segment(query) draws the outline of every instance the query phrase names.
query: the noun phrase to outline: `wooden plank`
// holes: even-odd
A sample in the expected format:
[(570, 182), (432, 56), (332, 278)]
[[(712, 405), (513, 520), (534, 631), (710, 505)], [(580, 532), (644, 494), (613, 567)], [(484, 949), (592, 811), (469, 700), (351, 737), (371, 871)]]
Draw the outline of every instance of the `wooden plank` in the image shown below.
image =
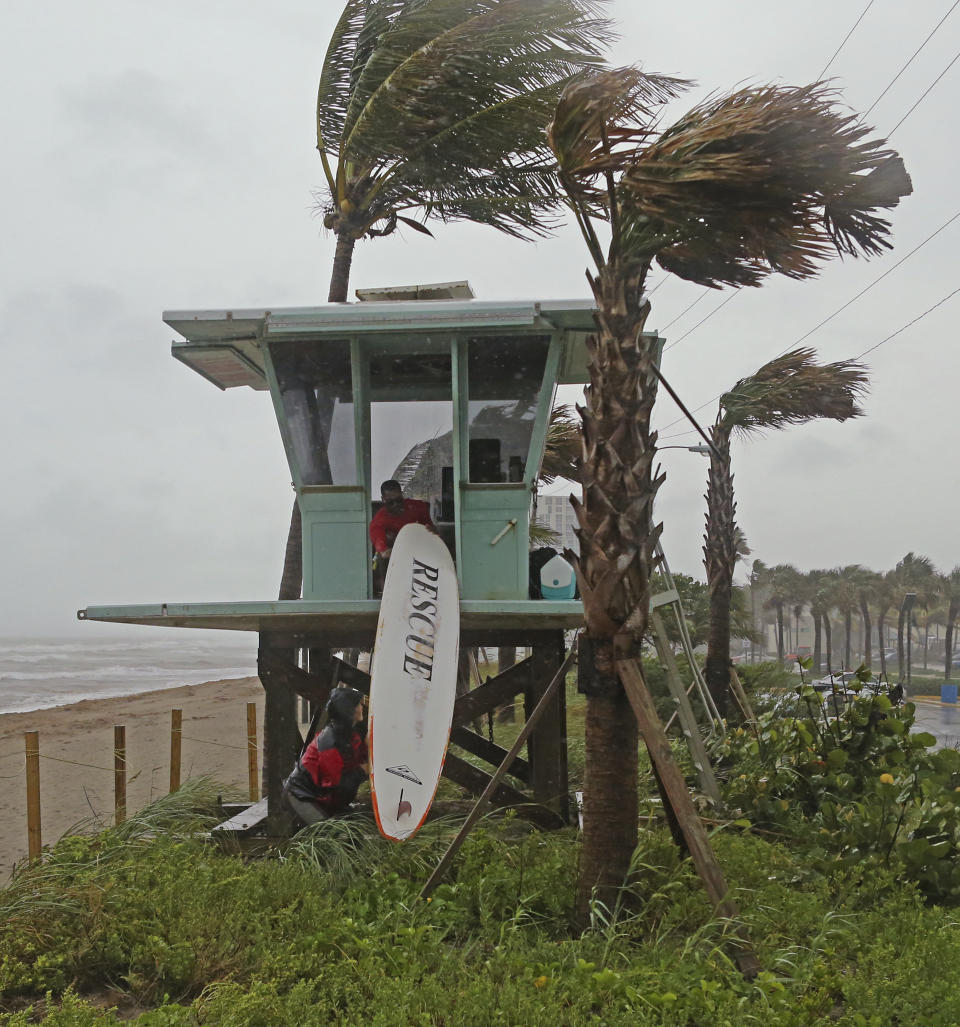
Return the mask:
[(619, 676), (637, 718), (640, 731), (671, 807), (675, 814), (686, 845), (709, 898), (717, 913), (731, 922), (731, 939), (735, 958), (742, 973), (750, 978), (756, 976), (759, 968), (736, 904), (731, 898), (721, 869), (712, 851), (706, 831), (697, 813), (682, 773), (676, 762), (645, 681), (639, 661), (635, 659), (619, 659), (616, 664)]
[[(507, 750), (476, 733), (464, 727), (454, 727), (451, 732), (450, 739), (452, 743), (496, 767), (500, 765), (507, 754)], [(527, 761), (517, 758), (513, 761), (509, 774), (526, 784), (530, 783), (530, 767)]]
[(233, 833), (241, 834), (253, 831), (261, 825), (268, 815), (268, 800), (266, 797), (236, 813), (226, 821), (212, 829), (211, 834), (222, 833), (228, 834)]
[(482, 714), (513, 700), (516, 695), (529, 687), (534, 664), (531, 657), (516, 664), (495, 677), (489, 679), (486, 683), (458, 698), (454, 706), (453, 723), (456, 727), (470, 723)]
[(28, 855), (30, 860), (38, 859), (42, 852), (39, 749), (39, 733), (35, 731), (25, 733), (27, 809), (28, 843)]
[(338, 683), (344, 683), (365, 695), (369, 695), (370, 683), (370, 675), (349, 663), (336, 657), (331, 656), (330, 660), (333, 676), (332, 680)]
[[(543, 806), (533, 803), (529, 796), (500, 780), (488, 800), (490, 804), (501, 807), (517, 807), (519, 815), (545, 829), (553, 829), (563, 826), (562, 821), (553, 811)], [(442, 776), (446, 777), (475, 796), (482, 796), (492, 781), (491, 776), (455, 754), (448, 751), (446, 756)]]

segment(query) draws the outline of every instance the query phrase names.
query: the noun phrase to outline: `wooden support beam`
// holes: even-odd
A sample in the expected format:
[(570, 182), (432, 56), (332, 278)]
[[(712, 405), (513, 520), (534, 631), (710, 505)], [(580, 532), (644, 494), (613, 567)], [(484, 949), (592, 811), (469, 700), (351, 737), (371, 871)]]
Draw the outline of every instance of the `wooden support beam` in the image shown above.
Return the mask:
[[(465, 727), (454, 727), (451, 732), (450, 742), (496, 767), (502, 763), (507, 754), (507, 750)], [(526, 784), (530, 783), (530, 767), (527, 761), (518, 758), (513, 761), (509, 774)]]
[(523, 692), (530, 686), (534, 665), (531, 657), (516, 664), (477, 688), (458, 698), (454, 706), (453, 725), (458, 726), (468, 724), (482, 714), (513, 700), (518, 693)]
[[(532, 803), (529, 796), (499, 780), (488, 800), (492, 805), (517, 807), (520, 815), (546, 829), (553, 829), (564, 825), (556, 814), (548, 808)], [(483, 795), (491, 783), (491, 776), (455, 754), (448, 751), (443, 768), (443, 775), (476, 796)]]
[(258, 674), (265, 691), (264, 718), (264, 779), (270, 819), (277, 819), (270, 829), (280, 834), (283, 826), (281, 822), (289, 819), (281, 808), (280, 800), (283, 781), (293, 768), (302, 748), (302, 740), (297, 726), (296, 711), (296, 692), (291, 686), (291, 682), (300, 680), (299, 675), (306, 674), (292, 664), (290, 653), (272, 650), (262, 635), (258, 652)]
[(640, 731), (671, 807), (675, 814), (687, 848), (717, 914), (731, 922), (731, 937), (735, 958), (743, 976), (756, 977), (759, 967), (735, 902), (729, 898), (729, 891), (721, 869), (714, 855), (705, 829), (699, 817), (680, 769), (676, 762), (645, 681), (639, 660), (631, 658), (616, 660), (617, 671), (636, 716)]
[[(558, 686), (552, 689), (550, 701), (542, 710), (536, 729), (527, 740), (528, 757), (531, 767), (533, 793), (536, 802), (549, 806), (566, 823), (569, 819), (565, 693), (562, 681)], [(563, 661), (563, 637), (560, 631), (534, 645), (530, 660), (531, 668), (530, 683), (525, 692), (525, 714), (528, 721), (540, 702)]]

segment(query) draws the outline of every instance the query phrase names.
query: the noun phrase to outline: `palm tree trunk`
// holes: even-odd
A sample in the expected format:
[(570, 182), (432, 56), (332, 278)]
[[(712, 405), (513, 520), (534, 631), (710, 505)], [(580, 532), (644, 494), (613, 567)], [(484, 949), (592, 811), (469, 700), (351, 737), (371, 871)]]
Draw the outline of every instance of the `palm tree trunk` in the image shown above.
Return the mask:
[(348, 298), (348, 289), (354, 249), (356, 241), (354, 237), (345, 232), (337, 235), (337, 242), (332, 272), (329, 285), (328, 302), (346, 302)]
[(664, 476), (652, 474), (656, 437), (649, 429), (657, 383), (653, 367), (657, 354), (654, 343), (641, 334), (650, 306), (642, 297), (642, 271), (628, 271), (608, 263), (590, 283), (597, 303), (596, 334), (588, 340), (590, 382), (582, 411), (582, 502), (572, 500), (577, 517), (580, 555), (574, 559), (596, 671), (610, 679), (613, 688), (588, 697), (586, 718), (584, 834), (578, 883), (577, 916), (586, 925), (593, 897), (612, 908), (626, 877), (637, 838), (637, 722), (616, 675), (616, 659), (636, 656), (648, 623), (650, 562), (662, 528), (651, 523), (654, 498)]
[(863, 659), (863, 663), (868, 669), (872, 670), (871, 620), (868, 601), (865, 596), (862, 596), (860, 602), (860, 608), (862, 623), (864, 644)]
[(833, 673), (834, 670), (832, 662), (832, 627), (828, 613), (822, 613), (822, 620), (824, 629), (826, 656), (826, 668), (828, 673)]
[(844, 653), (844, 670), (850, 670), (851, 666), (852, 652), (851, 640), (852, 632), (852, 611), (849, 606), (844, 611), (845, 646)]
[(821, 616), (820, 611), (811, 609), (811, 614), (813, 618), (814, 639), (813, 656), (813, 675), (820, 675), (822, 663), (822, 639)]
[(784, 625), (783, 606), (782, 602), (778, 602), (776, 606), (777, 630), (777, 641), (778, 661), (782, 667), (785, 658), (784, 637)]
[(948, 608), (945, 636), (945, 653), (944, 657), (945, 673), (945, 680), (949, 682), (952, 671), (952, 657), (954, 628), (957, 618), (960, 613), (960, 600), (955, 599), (951, 599)]
[(898, 679), (902, 681), (905, 675), (906, 661), (905, 663), (904, 627), (906, 619), (904, 604), (902, 600), (898, 616), (898, 632), (897, 645), (898, 667)]
[(710, 594), (709, 621), (705, 675), (708, 688), (721, 715), (725, 715), (729, 706), (730, 682), (729, 678), (732, 586), (736, 557), (736, 530), (733, 479), (730, 464), (730, 435), (715, 424), (711, 431), (716, 451), (711, 452), (707, 492), (706, 532), (704, 538), (704, 562)]
[(878, 610), (877, 627), (878, 644), (880, 653), (880, 672), (881, 678), (887, 677), (886, 658), (885, 621), (886, 609), (882, 608)]

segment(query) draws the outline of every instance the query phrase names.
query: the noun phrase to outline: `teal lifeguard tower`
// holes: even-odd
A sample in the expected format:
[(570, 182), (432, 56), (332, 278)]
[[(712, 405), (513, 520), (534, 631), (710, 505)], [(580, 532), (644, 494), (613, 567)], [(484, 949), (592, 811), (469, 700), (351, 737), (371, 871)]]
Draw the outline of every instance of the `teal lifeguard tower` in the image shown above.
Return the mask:
[[(451, 744), (497, 767), (505, 752), (470, 725), (522, 692), (529, 710), (563, 661), (563, 631), (582, 624), (579, 600), (534, 600), (528, 596), (531, 508), (557, 386), (588, 381), (586, 339), (594, 329), (592, 301), (477, 301), (465, 282), (358, 292), (361, 302), (289, 309), (170, 311), (163, 320), (182, 337), (171, 345), (173, 356), (221, 389), (246, 387), (271, 394), (303, 523), (303, 590), (298, 600), (90, 607), (77, 613), (81, 619), (166, 626), (255, 631), (260, 637), (258, 668), (266, 693), (267, 798), (271, 812), (277, 811), (280, 785), (297, 754), (296, 695), (320, 703), (339, 680), (364, 689), (367, 675), (329, 653), (372, 646), (378, 614), (368, 529), (383, 478), (402, 477), (407, 496), (429, 501), (434, 521), (454, 556), (460, 584), (462, 646), (529, 646), (532, 656), (457, 699)], [(568, 808), (563, 690), (530, 739), (527, 761), (517, 761), (510, 772), (518, 785), (503, 785), (496, 798), (505, 803), (535, 803), (545, 817), (566, 820)], [(449, 753), (443, 773), (477, 794), (490, 777), (453, 750)]]

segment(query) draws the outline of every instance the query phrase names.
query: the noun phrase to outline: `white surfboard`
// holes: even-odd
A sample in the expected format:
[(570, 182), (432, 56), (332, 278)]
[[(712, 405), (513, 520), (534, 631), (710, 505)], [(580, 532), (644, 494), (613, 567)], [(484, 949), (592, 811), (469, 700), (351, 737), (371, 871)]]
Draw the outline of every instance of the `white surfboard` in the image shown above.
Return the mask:
[(402, 527), (393, 546), (384, 586), (372, 664), (369, 711), (370, 772), (373, 807), (379, 829), (384, 836), (398, 841), (411, 837), (424, 822), (436, 792), (447, 749), (455, 700), (459, 642), (459, 599), (456, 572), (449, 551), (441, 538), (417, 523)]

